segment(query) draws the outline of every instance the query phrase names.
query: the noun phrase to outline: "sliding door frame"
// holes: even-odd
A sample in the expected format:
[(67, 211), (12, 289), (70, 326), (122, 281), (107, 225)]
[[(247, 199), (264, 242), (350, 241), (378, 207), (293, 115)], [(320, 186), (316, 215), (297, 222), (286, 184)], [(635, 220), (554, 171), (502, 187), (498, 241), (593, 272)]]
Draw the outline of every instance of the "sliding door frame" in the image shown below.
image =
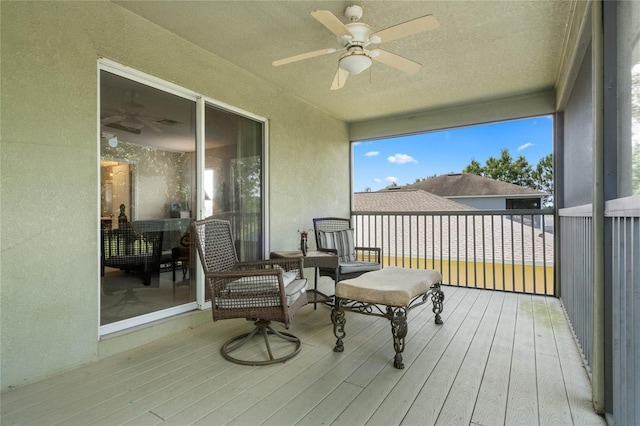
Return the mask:
[[(131, 80), (194, 102), (196, 106), (196, 161), (196, 220), (204, 218), (204, 191), (203, 182), (205, 155), (205, 109), (207, 105), (226, 110), (231, 113), (262, 123), (262, 183), (261, 194), (263, 234), (263, 253), (269, 253), (269, 241), (270, 237), (268, 207), (269, 182), (268, 178), (269, 150), (268, 136), (269, 132), (267, 119), (177, 85), (107, 59), (100, 57), (98, 61), (97, 72), (97, 140), (98, 159), (100, 157), (100, 71), (106, 71)], [(118, 332), (191, 311), (208, 309), (212, 306), (210, 301), (205, 300), (204, 275), (198, 256), (195, 256), (196, 264), (193, 269), (196, 275), (196, 297), (195, 301), (104, 325), (99, 327), (99, 337)], [(96, 217), (100, 217), (100, 191), (96, 189), (97, 204)], [(96, 252), (98, 269), (95, 276), (100, 278), (100, 251)], [(101, 241), (100, 231), (98, 228), (95, 235), (96, 241)], [(97, 289), (99, 302), (101, 296), (99, 278)], [(98, 322), (100, 325), (100, 306), (97, 305)], [(99, 176), (100, 161), (97, 161), (96, 168)], [(95, 187), (99, 188), (99, 177)]]

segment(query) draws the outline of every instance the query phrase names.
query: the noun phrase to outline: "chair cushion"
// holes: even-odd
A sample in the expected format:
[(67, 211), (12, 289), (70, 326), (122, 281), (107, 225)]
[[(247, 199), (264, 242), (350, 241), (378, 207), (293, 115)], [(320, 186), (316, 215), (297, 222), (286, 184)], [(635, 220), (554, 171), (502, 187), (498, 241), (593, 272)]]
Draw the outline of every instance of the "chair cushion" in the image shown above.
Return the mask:
[[(227, 297), (233, 295), (233, 293), (245, 293), (258, 292), (262, 289), (267, 289), (272, 291), (278, 288), (278, 277), (274, 275), (262, 276), (258, 281), (255, 277), (246, 277), (235, 280), (231, 282), (227, 285), (226, 297), (222, 297), (217, 299), (216, 303), (219, 308), (243, 308), (265, 306), (280, 306), (280, 300), (278, 296), (268, 297), (261, 296), (256, 298), (246, 297), (241, 298)], [(283, 272), (283, 280), (285, 288), (286, 302), (288, 306), (294, 303), (306, 290), (307, 279), (297, 279), (297, 271)]]
[(287, 305), (290, 306), (306, 291), (307, 279), (295, 279), (288, 285), (287, 285), (285, 290), (286, 296)]
[(347, 229), (345, 230), (335, 231), (331, 232), (319, 231), (320, 241), (320, 247), (327, 249), (336, 249), (340, 261), (347, 262), (352, 262), (356, 260), (354, 238), (354, 229)]
[(352, 262), (339, 262), (340, 272), (341, 275), (346, 274), (366, 272), (380, 270), (380, 264), (375, 262), (354, 261)]
[(442, 282), (442, 276), (437, 270), (408, 269), (395, 267), (388, 267), (378, 271), (366, 273), (356, 278), (344, 280), (337, 284), (335, 288), (335, 293), (337, 297), (369, 303), (391, 306), (407, 306), (413, 298), (427, 292), (434, 284)]

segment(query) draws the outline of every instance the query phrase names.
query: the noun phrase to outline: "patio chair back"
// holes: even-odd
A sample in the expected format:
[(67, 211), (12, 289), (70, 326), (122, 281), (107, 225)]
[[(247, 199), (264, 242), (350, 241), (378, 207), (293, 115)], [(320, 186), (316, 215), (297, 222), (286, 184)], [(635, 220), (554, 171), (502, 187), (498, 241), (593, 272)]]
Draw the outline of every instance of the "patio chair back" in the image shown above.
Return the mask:
[(206, 219), (193, 223), (194, 233), (196, 243), (205, 273), (216, 272), (222, 272), (231, 270), (238, 261), (237, 253), (235, 247), (231, 230), (231, 225), (229, 221), (216, 219)]
[(313, 219), (316, 242), (318, 250), (330, 252), (337, 254), (339, 258), (339, 267), (337, 271), (331, 268), (318, 268), (319, 276), (330, 276), (336, 283), (343, 279), (354, 278), (364, 273), (376, 270), (381, 269), (381, 249), (374, 247), (356, 247), (354, 231), (351, 226), (351, 222), (349, 218), (327, 217)]

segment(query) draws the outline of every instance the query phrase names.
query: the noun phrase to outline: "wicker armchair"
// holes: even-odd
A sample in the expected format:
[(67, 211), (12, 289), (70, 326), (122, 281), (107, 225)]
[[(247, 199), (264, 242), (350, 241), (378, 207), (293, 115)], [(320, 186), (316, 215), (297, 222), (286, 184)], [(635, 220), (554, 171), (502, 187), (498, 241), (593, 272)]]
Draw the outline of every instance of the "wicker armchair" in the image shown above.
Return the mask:
[[(234, 318), (243, 318), (254, 321), (255, 327), (251, 332), (232, 338), (221, 347), (221, 354), (226, 360), (245, 365), (266, 365), (284, 361), (293, 357), (300, 351), (301, 343), (297, 337), (291, 334), (275, 330), (271, 325), (271, 321), (281, 322), (288, 329), (294, 315), (299, 308), (307, 304), (306, 281), (303, 276), (303, 258), (287, 258), (261, 261), (239, 262), (231, 232), (230, 222), (216, 219), (204, 219), (193, 223), (193, 235), (211, 295), (213, 321)], [(266, 355), (262, 346), (255, 346), (247, 350), (239, 350), (255, 336), (261, 335), (266, 346)], [(269, 339), (272, 335), (281, 339), (275, 346), (279, 351), (273, 349)], [(233, 351), (238, 351), (242, 356), (230, 356)]]
[(319, 272), (320, 276), (330, 276), (336, 283), (343, 279), (354, 278), (367, 272), (381, 269), (381, 249), (374, 247), (355, 247), (353, 230), (349, 219), (332, 217), (313, 218), (316, 241), (318, 250), (335, 253), (339, 256), (339, 266), (338, 271), (330, 268), (319, 268)]

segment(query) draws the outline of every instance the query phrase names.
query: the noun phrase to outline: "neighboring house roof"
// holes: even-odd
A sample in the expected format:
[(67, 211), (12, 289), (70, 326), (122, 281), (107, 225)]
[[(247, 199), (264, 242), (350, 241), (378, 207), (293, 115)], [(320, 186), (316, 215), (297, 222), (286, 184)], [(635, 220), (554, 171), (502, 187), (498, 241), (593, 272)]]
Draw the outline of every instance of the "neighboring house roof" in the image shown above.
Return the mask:
[(498, 196), (516, 196), (520, 197), (525, 195), (535, 197), (543, 197), (546, 193), (533, 189), (509, 183), (498, 181), (473, 174), (465, 173), (458, 174), (446, 174), (426, 179), (416, 183), (407, 185), (402, 188), (411, 189), (418, 189), (444, 197)]
[[(412, 215), (414, 228), (404, 228), (404, 220), (399, 224), (394, 221), (372, 219), (365, 215), (359, 219), (370, 226), (369, 220), (376, 222), (377, 232), (362, 235), (363, 240), (358, 243), (363, 246), (381, 247), (386, 254), (392, 256), (399, 254), (439, 259), (483, 259), (483, 262), (511, 262), (522, 263), (539, 262), (543, 259), (550, 264), (553, 260), (553, 237), (522, 221), (523, 217), (505, 215), (487, 214), (481, 210), (417, 189), (406, 189), (402, 186), (387, 190), (354, 193), (354, 213), (364, 212), (393, 217), (394, 213), (423, 212), (474, 211), (472, 215), (439, 216), (439, 212), (425, 217), (423, 221), (419, 221)], [(410, 242), (409, 232), (413, 233), (415, 240), (412, 246)]]
[(397, 188), (397, 189), (374, 192), (364, 192), (354, 193), (354, 211), (366, 212), (417, 211), (459, 211), (478, 210), (474, 208), (419, 189), (413, 189)]

